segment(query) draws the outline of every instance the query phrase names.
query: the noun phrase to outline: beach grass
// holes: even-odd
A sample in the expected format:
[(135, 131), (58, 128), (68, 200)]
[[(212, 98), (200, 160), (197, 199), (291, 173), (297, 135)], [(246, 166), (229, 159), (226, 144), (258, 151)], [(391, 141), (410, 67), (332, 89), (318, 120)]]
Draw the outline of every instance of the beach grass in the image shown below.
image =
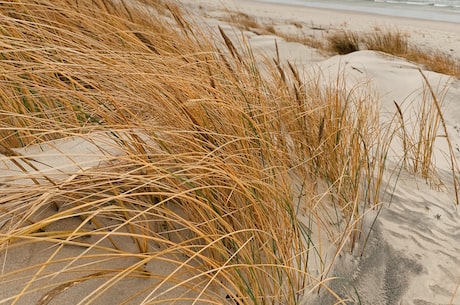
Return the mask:
[(355, 33), (348, 31), (341, 31), (332, 34), (327, 37), (328, 43), (328, 51), (342, 55), (352, 53), (360, 50), (360, 44), (359, 36)]
[[(235, 43), (222, 29), (211, 37), (182, 13), (179, 7), (166, 1), (148, 5), (134, 5), (130, 2), (25, 0), (0, 5), (2, 37), (0, 95), (0, 148), (3, 163), (13, 172), (2, 177), (0, 236), (2, 267), (0, 285), (13, 287), (3, 294), (0, 304), (23, 304), (28, 301), (43, 305), (80, 289), (85, 292), (77, 304), (97, 304), (109, 295), (120, 295), (119, 304), (223, 304), (296, 304), (318, 289), (328, 290), (339, 302), (346, 302), (328, 288), (329, 274), (334, 260), (342, 250), (355, 251), (363, 233), (361, 219), (368, 209), (379, 206), (387, 152), (394, 133), (382, 131), (379, 124), (376, 98), (366, 86), (349, 89), (343, 76), (335, 80), (304, 82), (296, 68), (275, 58), (264, 72), (260, 71), (249, 46)], [(37, 253), (30, 265), (12, 265), (9, 260), (25, 251)], [(55, 149), (46, 162), (40, 159), (46, 148)], [(77, 157), (91, 157), (91, 165), (77, 163)], [(67, 151), (64, 144), (77, 139), (80, 144)], [(66, 164), (53, 164), (62, 155), (69, 157)], [(78, 151), (86, 145), (95, 149), (91, 153)]]
[(398, 30), (388, 30), (377, 28), (373, 32), (367, 33), (357, 33), (350, 31), (341, 31), (335, 32), (327, 36), (328, 44), (328, 50), (338, 54), (346, 54), (364, 49), (378, 51), (404, 58), (417, 64), (426, 69), (436, 72), (460, 78), (460, 59), (439, 50), (428, 49), (414, 45), (409, 42), (409, 35)]

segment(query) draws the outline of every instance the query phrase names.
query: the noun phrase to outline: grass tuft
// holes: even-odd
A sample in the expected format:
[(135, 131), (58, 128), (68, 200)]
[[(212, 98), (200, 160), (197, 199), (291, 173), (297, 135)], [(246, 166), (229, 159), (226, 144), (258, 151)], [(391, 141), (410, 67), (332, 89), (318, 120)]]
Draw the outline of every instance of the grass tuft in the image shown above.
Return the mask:
[(379, 51), (386, 53), (395, 55), (402, 56), (408, 52), (409, 48), (408, 39), (408, 35), (405, 34), (399, 31), (383, 31), (375, 30), (374, 32), (368, 35), (365, 39), (365, 44), (367, 49)]
[(360, 50), (359, 43), (359, 39), (356, 33), (345, 31), (340, 31), (342, 32), (333, 33), (327, 37), (328, 43), (328, 47), (329, 51), (342, 55), (351, 53)]

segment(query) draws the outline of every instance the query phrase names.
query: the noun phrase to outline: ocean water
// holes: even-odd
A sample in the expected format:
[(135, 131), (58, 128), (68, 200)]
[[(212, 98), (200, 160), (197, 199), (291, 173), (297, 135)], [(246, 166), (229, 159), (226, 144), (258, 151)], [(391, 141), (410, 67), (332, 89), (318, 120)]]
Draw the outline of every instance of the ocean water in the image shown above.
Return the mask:
[(459, 35), (460, 33), (460, 0), (258, 0), (263, 2), (267, 2), (298, 5), (311, 7), (337, 9), (342, 10), (348, 10), (385, 15), (403, 17), (459, 23)]
[(399, 3), (411, 5), (430, 5), (434, 6), (445, 7), (460, 8), (460, 0), (409, 0), (411, 1), (403, 0), (374, 0), (374, 2), (382, 2), (395, 3)]

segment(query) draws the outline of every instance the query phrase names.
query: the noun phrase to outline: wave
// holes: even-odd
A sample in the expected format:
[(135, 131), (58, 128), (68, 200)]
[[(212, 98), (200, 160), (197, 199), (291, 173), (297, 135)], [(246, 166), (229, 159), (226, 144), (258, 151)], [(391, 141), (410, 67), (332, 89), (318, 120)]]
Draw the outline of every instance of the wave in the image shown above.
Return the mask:
[(416, 5), (427, 6), (431, 6), (449, 8), (449, 7), (454, 8), (459, 8), (460, 10), (460, 0), (374, 0), (374, 2), (380, 2), (398, 4)]

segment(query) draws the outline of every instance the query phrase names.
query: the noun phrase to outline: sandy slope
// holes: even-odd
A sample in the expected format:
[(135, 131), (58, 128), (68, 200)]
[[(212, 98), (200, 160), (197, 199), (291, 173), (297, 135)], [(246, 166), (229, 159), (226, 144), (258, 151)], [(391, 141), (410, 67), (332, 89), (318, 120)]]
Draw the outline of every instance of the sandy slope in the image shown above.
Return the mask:
[[(388, 177), (389, 187), (386, 191), (377, 220), (371, 231), (363, 256), (344, 254), (334, 265), (333, 275), (340, 277), (332, 286), (346, 296), (353, 299), (353, 304), (412, 304), (416, 305), (447, 304), (460, 304), (460, 296), (454, 296), (460, 281), (460, 232), (459, 211), (455, 204), (453, 186), (449, 178), (449, 167), (443, 156), (446, 147), (443, 139), (439, 139), (435, 156), (438, 161), (439, 175), (444, 184), (438, 188), (430, 185), (424, 180), (416, 178), (404, 171), (399, 172), (397, 177)], [(319, 63), (322, 71), (345, 73), (350, 84), (362, 82), (366, 79), (370, 80), (380, 97), (383, 120), (387, 111), (391, 111), (394, 100), (400, 103), (407, 101), (402, 110), (406, 112), (417, 107), (422, 95), (424, 82), (420, 73), (414, 65), (403, 60), (372, 51), (362, 51), (344, 56), (338, 56)], [(446, 86), (450, 86), (444, 101), (444, 110), (449, 133), (455, 145), (460, 145), (460, 139), (456, 130), (457, 104), (460, 97), (460, 81), (449, 78), (444, 75), (427, 71), (423, 71), (431, 83), (436, 84), (440, 91)], [(400, 146), (395, 145), (393, 155), (394, 167), (401, 156)], [(333, 304), (333, 298), (319, 295), (317, 301), (321, 304)], [(367, 215), (369, 225), (377, 215), (377, 211)]]

